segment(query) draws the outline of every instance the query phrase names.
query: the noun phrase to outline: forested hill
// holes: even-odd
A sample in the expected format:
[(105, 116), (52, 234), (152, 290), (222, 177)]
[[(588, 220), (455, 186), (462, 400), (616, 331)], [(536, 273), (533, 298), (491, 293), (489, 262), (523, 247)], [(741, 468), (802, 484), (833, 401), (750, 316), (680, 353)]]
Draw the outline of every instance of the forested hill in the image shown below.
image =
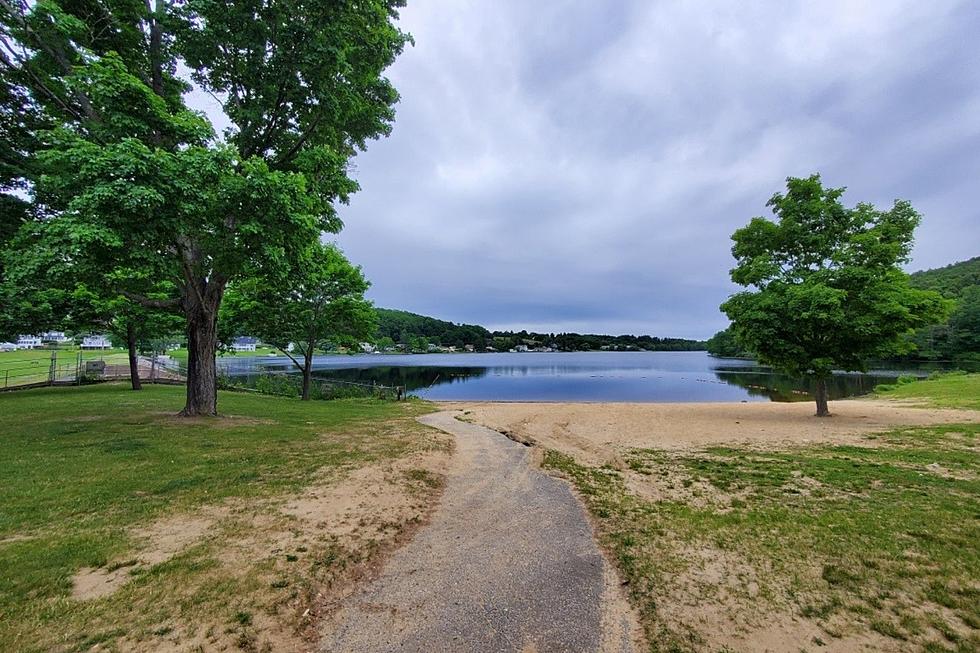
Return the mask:
[(945, 324), (922, 329), (915, 334), (914, 340), (917, 346), (914, 357), (960, 361), (980, 361), (980, 256), (971, 259), (939, 268), (918, 272), (911, 275), (911, 282), (915, 287), (937, 291), (956, 302), (955, 308)]
[(377, 312), (379, 320), (377, 343), (382, 349), (396, 347), (413, 351), (427, 351), (430, 345), (440, 347), (454, 347), (461, 350), (472, 347), (474, 351), (545, 350), (572, 351), (606, 350), (621, 351), (684, 351), (705, 349), (705, 342), (685, 339), (626, 335), (615, 336), (571, 333), (547, 334), (529, 332), (491, 331), (479, 325), (458, 324), (404, 311), (379, 308)]
[(430, 317), (399, 310), (377, 308), (379, 323), (377, 334), (378, 344), (382, 346), (386, 345), (401, 344), (410, 346), (418, 343), (418, 339), (425, 339), (430, 344), (462, 348), (466, 345), (483, 348), (491, 336), (490, 332), (482, 326), (474, 325), (458, 324)]
[(917, 288), (935, 290), (952, 299), (959, 299), (967, 288), (974, 286), (980, 286), (980, 256), (964, 261), (958, 262), (944, 267), (916, 272), (911, 275), (911, 284)]

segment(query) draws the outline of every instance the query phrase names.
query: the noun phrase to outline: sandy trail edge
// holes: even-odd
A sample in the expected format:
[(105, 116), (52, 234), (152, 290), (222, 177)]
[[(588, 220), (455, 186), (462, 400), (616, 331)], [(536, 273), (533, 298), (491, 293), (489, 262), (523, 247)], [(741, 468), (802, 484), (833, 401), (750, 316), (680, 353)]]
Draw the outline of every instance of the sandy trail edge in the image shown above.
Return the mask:
[(479, 651), (522, 652), (597, 651), (603, 653), (626, 653), (638, 650), (641, 635), (638, 621), (620, 592), (614, 570), (599, 550), (587, 514), (567, 483), (540, 472), (532, 463), (530, 450), (486, 428), (458, 421), (456, 410), (422, 416), (420, 422), (455, 435), (457, 447), (443, 500), (430, 522), (408, 545), (396, 552), (376, 580), (357, 591), (323, 629), (320, 651)]
[(873, 445), (865, 435), (901, 427), (947, 423), (980, 422), (980, 411), (924, 408), (882, 400), (832, 401), (830, 418), (815, 418), (813, 403), (557, 403), (441, 402), (442, 408), (462, 410), (466, 420), (489, 427), (514, 439), (565, 452), (595, 464), (608, 463), (628, 448), (693, 449), (716, 445), (733, 445), (759, 447), (829, 443)]

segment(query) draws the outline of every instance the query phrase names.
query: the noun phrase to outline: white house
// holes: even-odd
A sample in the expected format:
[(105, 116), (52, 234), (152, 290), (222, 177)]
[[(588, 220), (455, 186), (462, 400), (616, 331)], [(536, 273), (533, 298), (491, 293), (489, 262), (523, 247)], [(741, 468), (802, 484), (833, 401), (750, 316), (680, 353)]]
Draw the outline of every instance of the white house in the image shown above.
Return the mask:
[(109, 349), (112, 347), (111, 342), (107, 336), (98, 334), (96, 335), (85, 336), (80, 346), (83, 349)]
[(35, 335), (20, 335), (16, 344), (18, 349), (31, 349), (41, 347), (42, 343), (41, 338)]
[(58, 344), (64, 344), (70, 342), (72, 339), (66, 336), (64, 332), (56, 331), (50, 331), (42, 334), (41, 337), (42, 342)]
[(17, 344), (10, 342), (0, 342), (0, 352), (5, 352), (14, 351), (18, 349)]
[(231, 347), (233, 351), (240, 352), (254, 352), (258, 343), (258, 339), (254, 337), (243, 336), (234, 338)]

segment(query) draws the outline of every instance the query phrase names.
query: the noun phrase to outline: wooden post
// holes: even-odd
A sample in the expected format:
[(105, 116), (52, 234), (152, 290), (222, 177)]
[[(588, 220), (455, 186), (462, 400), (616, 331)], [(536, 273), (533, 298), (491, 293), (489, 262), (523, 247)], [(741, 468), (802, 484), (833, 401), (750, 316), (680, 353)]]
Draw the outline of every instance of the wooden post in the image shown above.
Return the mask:
[(57, 369), (56, 367), (57, 363), (57, 351), (52, 349), (51, 358), (49, 373), (49, 385), (53, 385), (56, 379)]

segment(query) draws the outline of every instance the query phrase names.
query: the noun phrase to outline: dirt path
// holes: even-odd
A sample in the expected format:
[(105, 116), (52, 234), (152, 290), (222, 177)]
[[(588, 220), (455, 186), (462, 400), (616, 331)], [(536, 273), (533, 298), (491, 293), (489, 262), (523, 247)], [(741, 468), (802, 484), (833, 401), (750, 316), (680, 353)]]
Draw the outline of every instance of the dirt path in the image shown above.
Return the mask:
[(566, 483), (543, 474), (532, 465), (530, 450), (489, 429), (457, 420), (458, 411), (446, 411), (419, 418), (423, 423), (455, 435), (459, 444), (442, 503), (428, 526), (393, 556), (378, 578), (354, 595), (326, 626), (320, 651), (395, 651), (600, 652), (631, 653), (640, 628), (617, 587), (614, 575), (598, 549), (585, 512)]

